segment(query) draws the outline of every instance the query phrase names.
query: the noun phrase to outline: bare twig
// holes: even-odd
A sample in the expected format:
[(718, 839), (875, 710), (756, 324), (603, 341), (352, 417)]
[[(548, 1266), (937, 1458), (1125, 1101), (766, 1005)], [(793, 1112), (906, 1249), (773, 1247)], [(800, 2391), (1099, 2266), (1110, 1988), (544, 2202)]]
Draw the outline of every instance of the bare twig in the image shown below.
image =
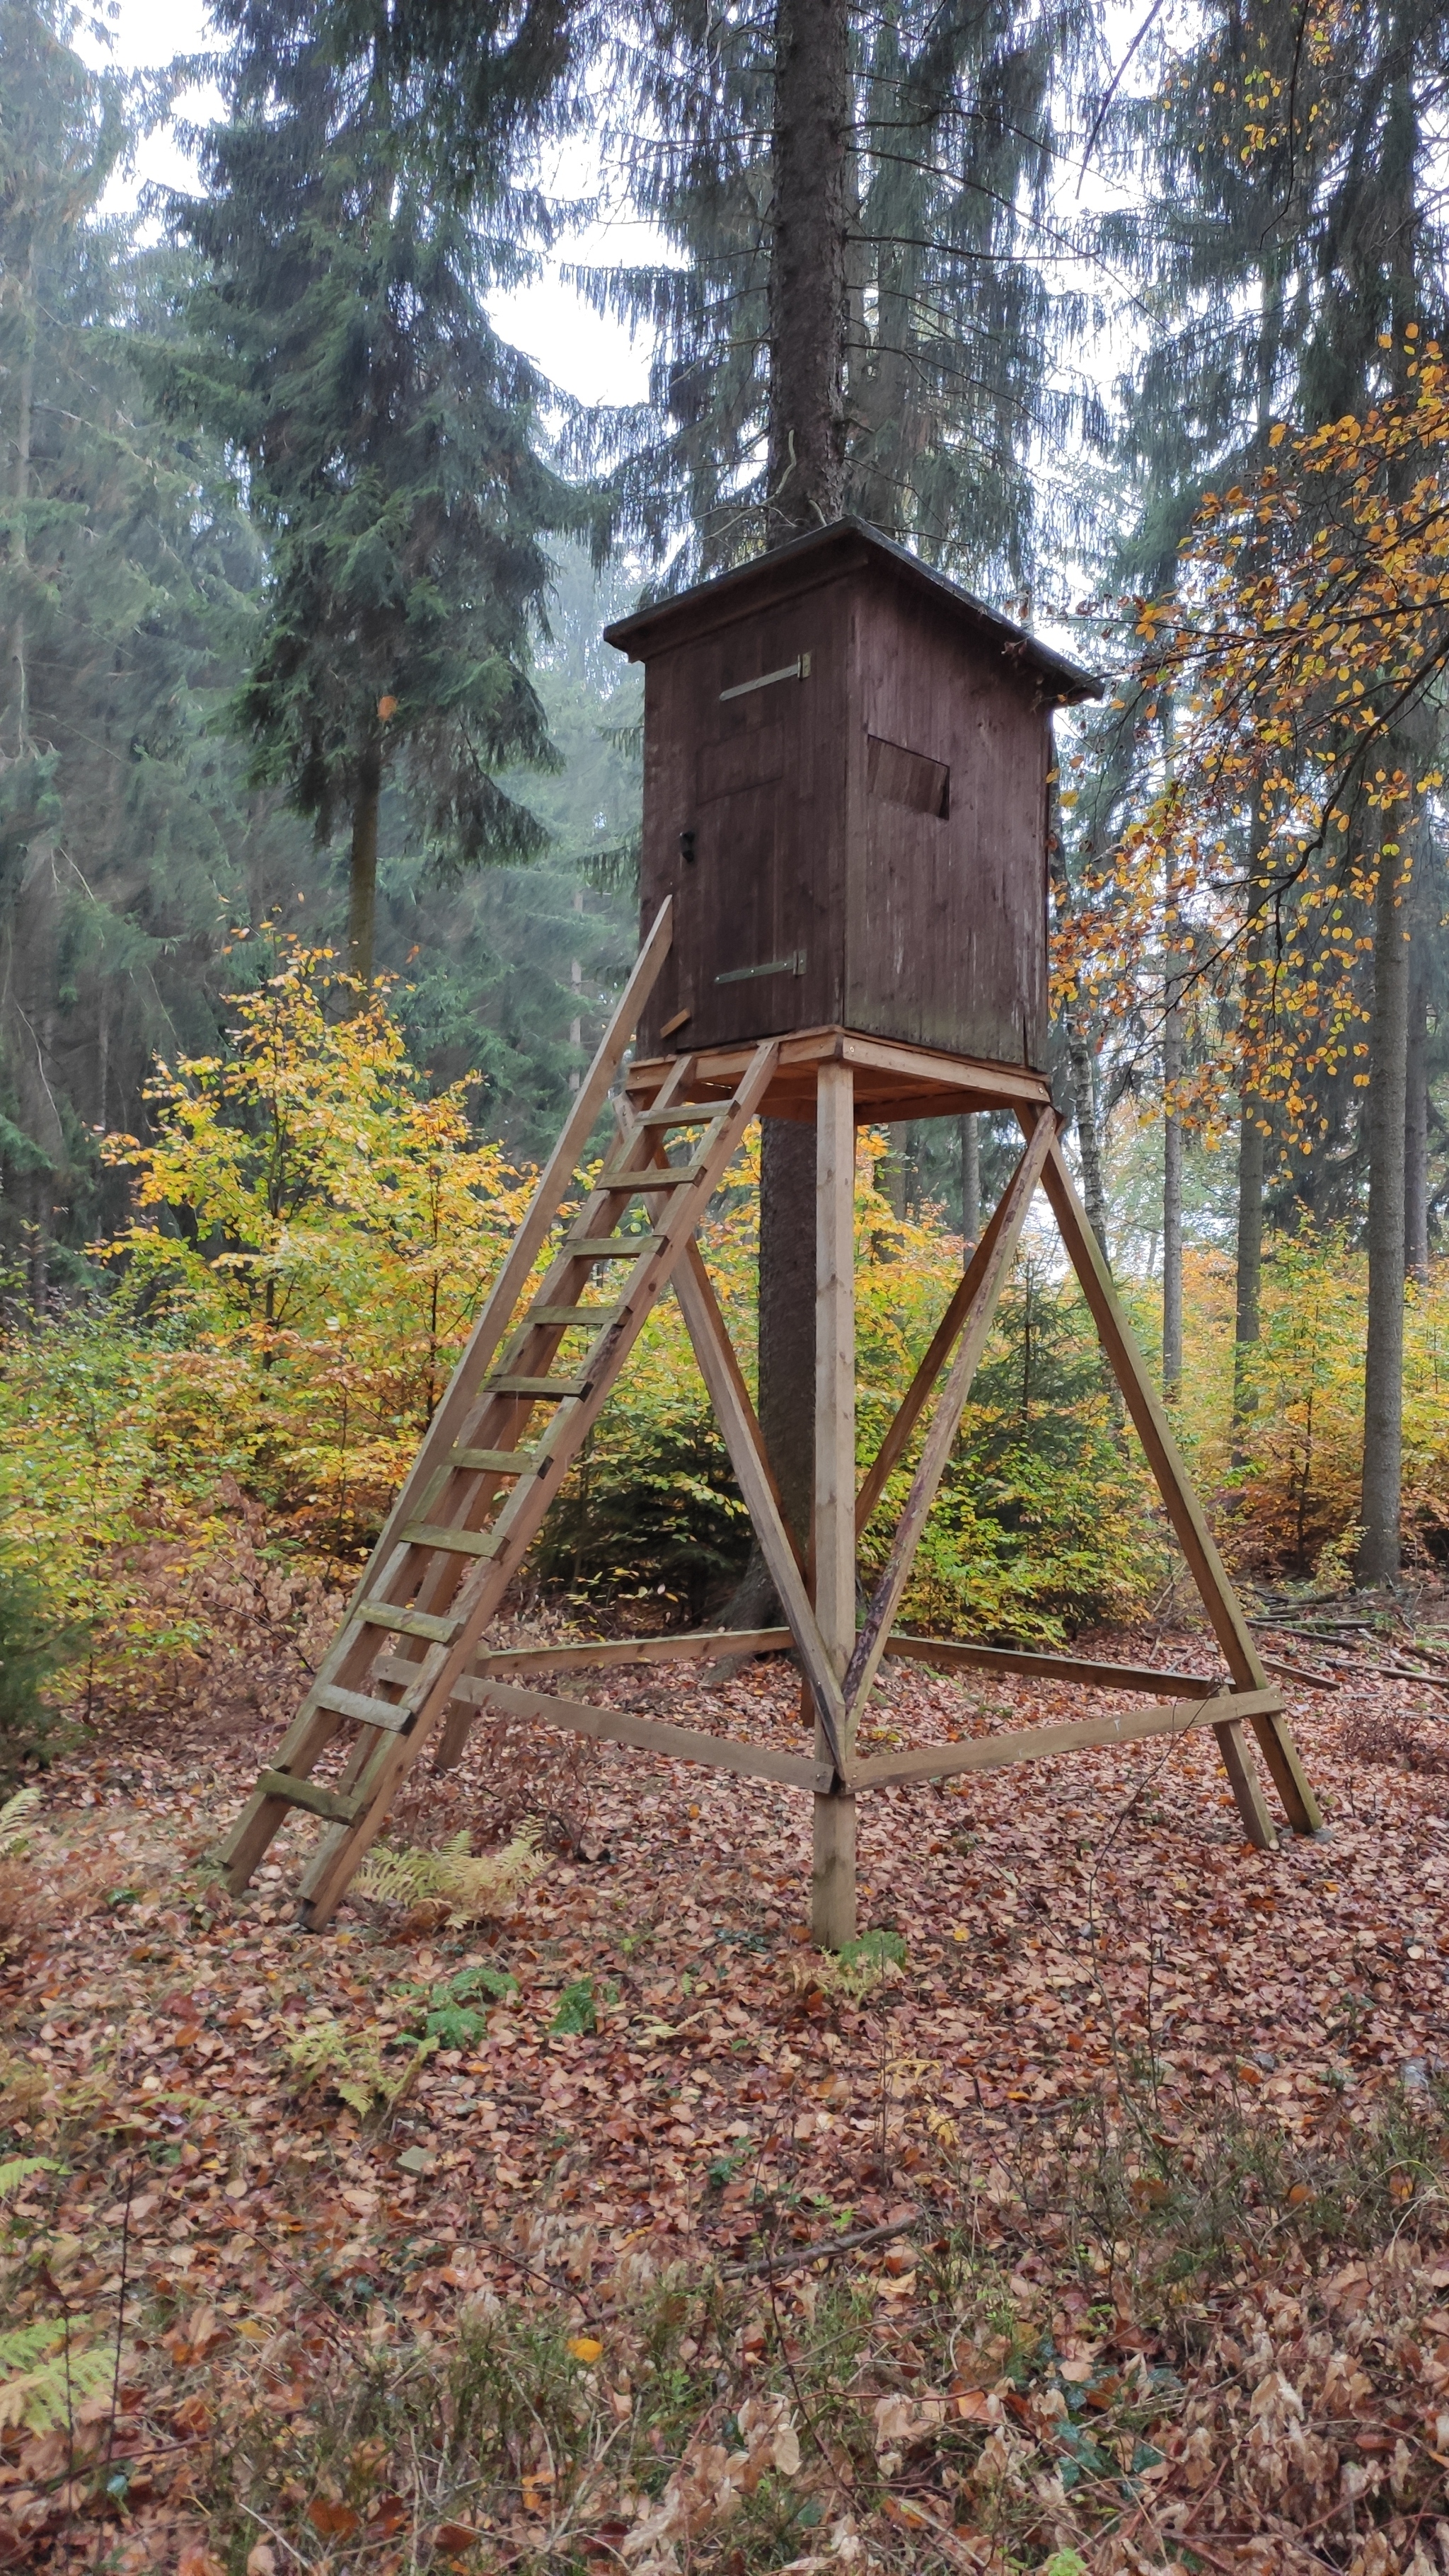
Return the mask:
[(791, 2249), (784, 2255), (769, 2254), (728, 2269), (720, 2276), (725, 2282), (800, 2269), (817, 2260), (830, 2258), (886, 2241), (909, 2231), (919, 2222), (922, 2212), (913, 2209), (909, 2215), (897, 2220)]

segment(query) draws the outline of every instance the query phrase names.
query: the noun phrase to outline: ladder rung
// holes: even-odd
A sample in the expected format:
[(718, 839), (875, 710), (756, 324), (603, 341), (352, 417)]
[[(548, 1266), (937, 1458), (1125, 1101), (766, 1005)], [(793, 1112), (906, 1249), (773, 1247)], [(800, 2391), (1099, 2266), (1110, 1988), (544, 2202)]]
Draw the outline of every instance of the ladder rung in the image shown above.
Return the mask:
[(261, 1772), (256, 1786), (261, 1794), (282, 1799), (292, 1805), (304, 1808), (330, 1822), (348, 1824), (354, 1822), (365, 1802), (358, 1796), (340, 1796), (310, 1781), (268, 1768)]
[(672, 1190), (696, 1182), (708, 1168), (708, 1164), (697, 1162), (680, 1166), (659, 1165), (632, 1172), (601, 1174), (596, 1185), (600, 1193), (619, 1192), (626, 1188), (637, 1193)]
[(661, 1128), (706, 1123), (721, 1115), (729, 1106), (728, 1099), (709, 1102), (691, 1102), (663, 1109), (655, 1108), (644, 1111), (637, 1120), (639, 1126)]
[(457, 1471), (504, 1474), (520, 1477), (535, 1471), (534, 1452), (517, 1448), (510, 1451), (488, 1448), (473, 1448), (460, 1446), (450, 1452), (449, 1465)]
[(483, 1392), (487, 1395), (525, 1395), (556, 1400), (578, 1399), (588, 1393), (592, 1380), (586, 1376), (570, 1379), (556, 1379), (551, 1377), (515, 1374), (502, 1374), (486, 1380)]
[(331, 1684), (321, 1684), (313, 1692), (314, 1701), (323, 1708), (361, 1723), (389, 1732), (400, 1732), (407, 1724), (412, 1711), (407, 1704), (388, 1702)]
[(438, 1643), (450, 1643), (458, 1631), (461, 1622), (454, 1618), (429, 1614), (412, 1608), (395, 1605), (379, 1599), (366, 1599), (358, 1607), (353, 1616), (365, 1624)]
[(402, 1528), (397, 1535), (404, 1544), (484, 1559), (497, 1553), (498, 1542), (491, 1531), (474, 1531), (443, 1525), (413, 1523)]
[(664, 1239), (660, 1234), (650, 1231), (642, 1231), (634, 1235), (573, 1239), (565, 1238), (560, 1247), (560, 1258), (600, 1260), (611, 1258), (637, 1258), (640, 1254), (660, 1249)]
[(542, 1325), (560, 1326), (589, 1323), (596, 1323), (601, 1327), (615, 1318), (620, 1311), (619, 1307), (596, 1304), (587, 1306), (537, 1306), (528, 1310), (523, 1320), (524, 1328)]

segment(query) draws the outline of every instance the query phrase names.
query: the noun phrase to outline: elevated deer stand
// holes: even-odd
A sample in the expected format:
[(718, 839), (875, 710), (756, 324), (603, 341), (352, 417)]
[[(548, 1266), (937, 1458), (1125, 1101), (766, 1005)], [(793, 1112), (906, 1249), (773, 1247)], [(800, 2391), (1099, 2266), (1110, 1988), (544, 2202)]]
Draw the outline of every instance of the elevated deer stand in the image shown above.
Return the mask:
[[(644, 888), (648, 932), (626, 991), (331, 1649), (223, 1850), (238, 1892), (293, 1807), (327, 1825), (300, 1886), (303, 1921), (326, 1923), (425, 1745), (456, 1762), (479, 1707), (799, 1787), (814, 1796), (813, 1932), (828, 1947), (855, 1931), (855, 1800), (862, 1791), (1211, 1725), (1249, 1838), (1271, 1848), (1275, 1832), (1244, 1729), (1251, 1729), (1294, 1831), (1322, 1829), (1312, 1791), (1074, 1191), (1045, 1081), (1045, 797), (1051, 706), (1091, 693), (1096, 683), (866, 529), (846, 521), (609, 631), (647, 665)], [(1043, 1187), (1216, 1636), (1225, 1674), (1165, 1673), (899, 1634), (893, 1624), (1034, 1192)], [(489, 1653), (481, 1642), (652, 1308), (667, 1287), (676, 1295), (783, 1613), (783, 1628)], [(856, 1125), (982, 1111), (1015, 1114), (1024, 1151), (871, 1468), (856, 1488), (853, 1222)], [(696, 1231), (753, 1117), (813, 1121), (817, 1138), (815, 1488), (808, 1558), (786, 1526), (752, 1404), (696, 1242)], [(811, 1751), (791, 1752), (626, 1715), (531, 1687), (535, 1675), (788, 1648), (799, 1657), (815, 1718)], [(860, 1758), (856, 1730), (883, 1656), (1076, 1681), (1143, 1696), (1141, 1713)], [(936, 1396), (884, 1573), (857, 1623), (856, 1544)], [(618, 1139), (537, 1284), (533, 1276), (637, 1027), (647, 1048), (616, 1097)], [(343, 1728), (355, 1735), (341, 1774), (324, 1786), (312, 1775)]]

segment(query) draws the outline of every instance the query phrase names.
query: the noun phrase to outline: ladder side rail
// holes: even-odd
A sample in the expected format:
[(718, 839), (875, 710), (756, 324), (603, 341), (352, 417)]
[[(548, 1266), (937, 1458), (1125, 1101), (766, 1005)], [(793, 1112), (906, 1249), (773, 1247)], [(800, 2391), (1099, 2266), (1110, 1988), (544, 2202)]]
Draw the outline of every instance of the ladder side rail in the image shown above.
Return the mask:
[(609, 1336), (599, 1375), (588, 1396), (564, 1402), (546, 1436), (560, 1473), (546, 1491), (531, 1477), (507, 1501), (497, 1523), (498, 1553), (477, 1567), (458, 1592), (459, 1633), (448, 1647), (437, 1649), (441, 1667), (422, 1694), (405, 1733), (381, 1735), (369, 1753), (357, 1790), (362, 1810), (353, 1824), (332, 1826), (315, 1853), (298, 1892), (313, 1927), (328, 1919), (362, 1857), (381, 1829), (396, 1789), (445, 1713), (489, 1620), (495, 1614), (570, 1463), (603, 1408), (622, 1364), (664, 1288), (769, 1085), (779, 1053), (779, 1041), (766, 1039), (753, 1050), (747, 1069), (721, 1120), (708, 1155), (693, 1166), (695, 1177), (674, 1191), (661, 1222), (661, 1241), (632, 1270), (624, 1294), (623, 1309)]
[(671, 942), (672, 898), (666, 898), (650, 930), (513, 1241), (439, 1403), (413, 1465), (403, 1483), (353, 1595), (353, 1603), (371, 1593), (398, 1526), (415, 1516), (418, 1496), (435, 1470), (438, 1451), (455, 1446), (482, 1374), (490, 1364), (529, 1279), (630, 1040), (640, 1012), (662, 967)]
[[(530, 1325), (532, 1309), (574, 1303), (596, 1265), (569, 1248), (575, 1239), (588, 1241), (598, 1231), (613, 1233), (634, 1194), (627, 1171), (601, 1174), (585, 1206), (578, 1212), (503, 1357), (499, 1373), (514, 1373), (519, 1352), (535, 1363), (532, 1373), (548, 1374), (569, 1328), (553, 1323)], [(497, 1474), (455, 1466), (450, 1451), (465, 1447), (521, 1448), (537, 1404), (548, 1399), (503, 1394), (485, 1387), (477, 1391), (474, 1408), (418, 1507), (416, 1518), (421, 1521), (452, 1520), (459, 1499), (466, 1505), (460, 1526), (479, 1526), (509, 1479)], [(445, 1610), (459, 1587), (461, 1572), (439, 1556), (418, 1591), (416, 1606), (434, 1614)], [(606, 1364), (603, 1345), (628, 1296), (627, 1286), (612, 1306), (600, 1308), (601, 1329), (585, 1358), (590, 1371)], [(529, 1475), (547, 1473), (555, 1454), (551, 1423), (529, 1453), (539, 1463)], [(683, 1083), (693, 1060), (681, 1058), (664, 1088), (671, 1091)], [(466, 1487), (475, 1479), (473, 1490), (458, 1494), (455, 1481)], [(717, 1126), (731, 1104), (725, 1102), (714, 1122)]]

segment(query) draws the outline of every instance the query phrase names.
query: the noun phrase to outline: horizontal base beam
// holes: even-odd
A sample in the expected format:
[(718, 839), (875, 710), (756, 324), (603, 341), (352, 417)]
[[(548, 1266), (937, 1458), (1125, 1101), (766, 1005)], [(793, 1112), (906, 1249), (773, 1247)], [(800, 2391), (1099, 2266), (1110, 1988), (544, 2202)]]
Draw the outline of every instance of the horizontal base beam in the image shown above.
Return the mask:
[[(637, 1663), (695, 1662), (793, 1652), (794, 1640), (788, 1627), (751, 1630), (710, 1630), (481, 1652), (470, 1667), (474, 1677), (622, 1667)], [(1215, 1696), (1225, 1687), (1223, 1678), (1175, 1670), (1115, 1665), (1079, 1658), (893, 1633), (885, 1650), (888, 1657), (943, 1669), (981, 1670), (1171, 1698)], [(379, 1679), (410, 1679), (412, 1668), (397, 1658), (374, 1666)]]
[(761, 1745), (749, 1744), (537, 1692), (489, 1678), (463, 1682), (454, 1697), (512, 1715), (528, 1718), (598, 1740), (619, 1742), (671, 1758), (693, 1761), (748, 1777), (763, 1778), (819, 1794), (829, 1792), (835, 1776), (830, 1764)]
[(889, 1656), (945, 1667), (1011, 1671), (1157, 1696), (1161, 1706), (1050, 1726), (1008, 1729), (994, 1736), (851, 1760), (837, 1784), (830, 1763), (517, 1686), (504, 1677), (510, 1672), (615, 1668), (634, 1662), (699, 1661), (720, 1655), (783, 1652), (793, 1644), (787, 1628), (745, 1631), (713, 1630), (668, 1636), (519, 1649), (482, 1656), (454, 1693), (454, 1705), (488, 1707), (590, 1737), (824, 1794), (835, 1785), (853, 1791), (937, 1779), (1213, 1725), (1279, 1715), (1282, 1701), (1277, 1690), (1231, 1690), (1204, 1676), (1158, 1672), (896, 1634), (888, 1643)]
[(893, 1633), (884, 1651), (889, 1658), (917, 1662), (944, 1670), (961, 1669), (1020, 1674), (1030, 1678), (1049, 1679), (1163, 1697), (1211, 1697), (1223, 1691), (1226, 1679), (1172, 1670), (1114, 1665), (1078, 1658)]
[(1198, 1727), (1280, 1714), (1282, 1701), (1276, 1691), (1223, 1692), (1208, 1699), (1178, 1700), (1159, 1707), (1125, 1712), (1110, 1718), (1028, 1729), (1006, 1729), (998, 1736), (851, 1761), (847, 1767), (845, 1785), (852, 1791), (937, 1779), (1167, 1734), (1183, 1733)]

